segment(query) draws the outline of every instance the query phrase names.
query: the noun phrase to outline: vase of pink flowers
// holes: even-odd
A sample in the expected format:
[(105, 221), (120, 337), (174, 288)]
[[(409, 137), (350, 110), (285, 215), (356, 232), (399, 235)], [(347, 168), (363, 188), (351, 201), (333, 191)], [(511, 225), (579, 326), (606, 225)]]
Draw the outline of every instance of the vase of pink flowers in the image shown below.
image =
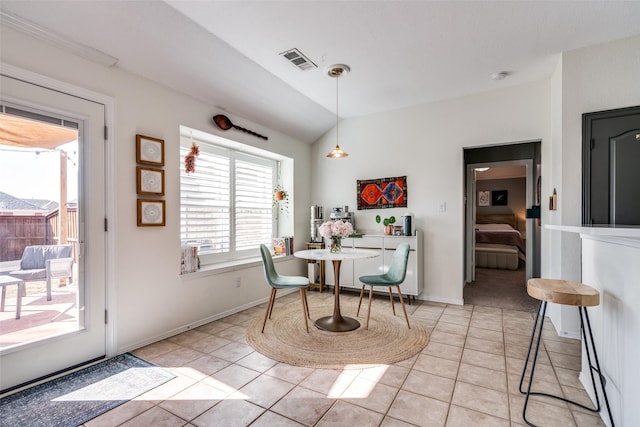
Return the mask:
[(353, 232), (353, 227), (351, 223), (339, 220), (337, 221), (328, 221), (323, 223), (319, 228), (320, 235), (330, 240), (330, 253), (338, 253), (342, 251), (341, 239), (349, 237)]

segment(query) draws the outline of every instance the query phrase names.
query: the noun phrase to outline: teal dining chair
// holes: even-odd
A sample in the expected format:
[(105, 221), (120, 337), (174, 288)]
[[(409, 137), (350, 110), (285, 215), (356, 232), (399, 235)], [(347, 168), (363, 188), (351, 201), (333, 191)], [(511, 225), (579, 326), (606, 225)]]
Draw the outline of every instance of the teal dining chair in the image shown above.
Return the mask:
[(393, 255), (390, 266), (386, 273), (378, 275), (368, 275), (362, 276), (358, 279), (362, 284), (357, 312), (358, 317), (366, 284), (370, 287), (369, 292), (369, 301), (366, 328), (368, 330), (373, 292), (374, 287), (387, 287), (389, 294), (393, 313), (395, 317), (395, 311), (392, 287), (396, 287), (398, 294), (406, 320), (409, 329), (411, 329), (402, 294), (400, 288), (400, 286), (405, 280), (410, 247), (409, 243), (400, 243), (397, 247)]
[(302, 304), (304, 321), (307, 333), (309, 332), (308, 321), (309, 315), (309, 311), (306, 293), (306, 290), (310, 283), (308, 277), (298, 276), (285, 276), (279, 275), (276, 271), (270, 251), (265, 244), (260, 244), (260, 250), (263, 262), (264, 272), (267, 283), (271, 286), (271, 291), (261, 332), (264, 333), (265, 326), (267, 321), (271, 316), (276, 297), (277, 289), (293, 289), (298, 288), (300, 293)]

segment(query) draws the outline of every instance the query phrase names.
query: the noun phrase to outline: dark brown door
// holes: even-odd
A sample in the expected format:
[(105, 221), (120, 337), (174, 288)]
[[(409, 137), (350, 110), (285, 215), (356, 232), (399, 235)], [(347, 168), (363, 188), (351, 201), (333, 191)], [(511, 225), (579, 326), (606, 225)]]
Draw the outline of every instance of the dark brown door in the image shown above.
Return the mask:
[(589, 225), (607, 224), (624, 225), (640, 225), (640, 107), (629, 108), (583, 114), (583, 223)]

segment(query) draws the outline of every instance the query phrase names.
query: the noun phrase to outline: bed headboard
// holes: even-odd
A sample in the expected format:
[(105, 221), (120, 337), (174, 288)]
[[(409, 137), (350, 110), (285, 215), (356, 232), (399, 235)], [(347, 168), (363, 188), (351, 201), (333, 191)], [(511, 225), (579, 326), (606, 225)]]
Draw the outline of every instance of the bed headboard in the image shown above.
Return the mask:
[(476, 213), (476, 224), (506, 224), (510, 225), (514, 229), (518, 230), (517, 219), (514, 213), (496, 213), (482, 214)]

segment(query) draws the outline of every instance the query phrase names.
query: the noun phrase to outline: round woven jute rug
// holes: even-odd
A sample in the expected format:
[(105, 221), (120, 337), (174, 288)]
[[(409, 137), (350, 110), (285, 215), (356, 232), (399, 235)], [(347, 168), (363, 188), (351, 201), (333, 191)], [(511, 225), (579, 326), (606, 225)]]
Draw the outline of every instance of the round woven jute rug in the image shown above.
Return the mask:
[[(393, 316), (390, 306), (373, 308), (368, 330), (365, 329), (366, 319), (366, 301), (363, 301), (363, 307), (357, 320), (362, 324), (358, 329), (348, 332), (328, 332), (316, 328), (312, 321), (321, 317), (331, 315), (333, 311), (333, 305), (325, 304), (310, 307), (309, 333), (306, 332), (300, 302), (278, 307), (277, 303), (263, 333), (261, 333), (263, 315), (251, 320), (246, 331), (248, 343), (258, 352), (274, 360), (296, 366), (331, 369), (361, 369), (367, 366), (395, 363), (409, 358), (417, 354), (429, 343), (429, 332), (425, 326), (418, 321), (410, 318), (411, 329), (407, 328), (406, 322), (401, 308), (396, 305), (396, 316)], [(341, 304), (341, 315), (355, 318), (356, 306), (351, 304)]]

